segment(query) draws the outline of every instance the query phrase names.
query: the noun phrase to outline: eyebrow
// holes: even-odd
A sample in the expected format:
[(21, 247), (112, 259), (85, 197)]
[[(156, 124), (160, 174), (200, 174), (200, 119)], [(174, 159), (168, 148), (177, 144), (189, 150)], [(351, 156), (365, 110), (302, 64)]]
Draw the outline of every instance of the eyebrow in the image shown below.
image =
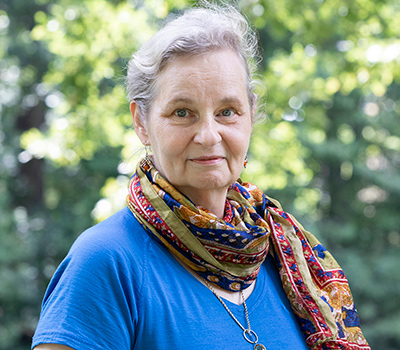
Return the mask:
[(167, 102), (169, 103), (167, 104), (175, 104), (180, 103), (193, 104), (194, 102), (195, 101), (190, 98), (182, 97), (175, 97), (177, 98), (173, 98)]
[[(192, 99), (187, 97), (175, 97), (177, 98), (173, 98), (167, 102), (169, 103), (167, 104), (173, 104), (184, 103), (189, 104), (193, 104), (196, 102)], [(241, 106), (243, 105), (242, 101), (239, 98), (235, 97), (225, 97), (219, 102), (222, 104), (238, 104)]]
[(223, 104), (239, 104), (241, 106), (243, 105), (242, 101), (239, 98), (235, 97), (227, 97), (221, 100), (222, 105)]

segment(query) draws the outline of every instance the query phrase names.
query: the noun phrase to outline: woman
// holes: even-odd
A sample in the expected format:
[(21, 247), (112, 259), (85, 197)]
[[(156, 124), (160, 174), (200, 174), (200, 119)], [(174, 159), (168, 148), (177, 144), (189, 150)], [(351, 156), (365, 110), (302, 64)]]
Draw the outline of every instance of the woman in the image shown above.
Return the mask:
[(82, 234), (56, 272), (45, 295), (41, 317), (31, 347), (37, 349), (258, 349), (370, 349), (361, 332), (349, 288), (343, 272), (328, 252), (288, 214), (282, 211), (279, 203), (267, 197), (255, 186), (238, 180), (243, 167), (256, 114), (256, 99), (253, 92), (252, 69), (249, 64), (255, 57), (256, 39), (243, 17), (233, 8), (215, 8), (190, 10), (163, 28), (133, 56), (128, 68), (127, 87), (134, 127), (142, 143), (152, 148), (152, 154), (140, 161), (129, 186), (128, 207)]

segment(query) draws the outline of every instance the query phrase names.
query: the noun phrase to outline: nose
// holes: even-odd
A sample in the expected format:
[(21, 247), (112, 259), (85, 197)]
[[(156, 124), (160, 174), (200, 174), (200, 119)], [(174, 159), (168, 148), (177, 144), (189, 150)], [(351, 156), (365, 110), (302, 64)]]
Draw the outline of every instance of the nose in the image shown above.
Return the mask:
[(200, 116), (199, 120), (195, 123), (195, 133), (193, 141), (196, 143), (201, 145), (205, 147), (210, 147), (214, 146), (219, 143), (222, 139), (219, 128), (220, 127), (219, 123), (215, 120), (214, 115), (208, 115), (204, 116)]

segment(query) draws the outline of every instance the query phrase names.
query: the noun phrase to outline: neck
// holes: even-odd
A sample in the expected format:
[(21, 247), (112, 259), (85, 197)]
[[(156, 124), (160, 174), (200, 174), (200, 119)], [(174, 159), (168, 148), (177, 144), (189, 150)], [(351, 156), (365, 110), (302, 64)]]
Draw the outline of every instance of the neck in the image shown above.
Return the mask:
[(227, 194), (227, 188), (219, 189), (196, 191), (183, 187), (179, 187), (178, 190), (182, 193), (186, 195), (196, 206), (200, 206), (210, 211), (214, 214), (221, 220), (224, 216), (225, 206), (225, 202)]

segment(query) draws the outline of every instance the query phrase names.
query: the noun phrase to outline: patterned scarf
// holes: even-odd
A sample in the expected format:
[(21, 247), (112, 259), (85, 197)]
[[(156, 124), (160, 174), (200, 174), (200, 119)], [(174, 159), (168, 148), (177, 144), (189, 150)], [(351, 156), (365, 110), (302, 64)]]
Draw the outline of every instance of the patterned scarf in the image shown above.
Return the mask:
[(260, 268), (269, 250), (273, 253), (279, 272), (283, 287), (302, 331), (305, 335), (307, 344), (312, 350), (336, 349), (355, 350), (361, 349), (365, 350), (370, 349), (359, 327), (359, 321), (347, 280), (342, 270), (332, 256), (311, 233), (307, 232), (291, 215), (283, 211), (279, 203), (265, 195), (260, 189), (249, 183), (243, 183), (239, 180), (228, 188), (224, 219), (220, 219), (204, 208), (198, 207), (166, 181), (153, 165), (150, 158), (146, 157), (138, 164), (137, 171), (130, 181), (127, 202), (130, 209), (150, 234), (170, 251), (175, 257), (193, 270), (201, 277), (227, 290), (238, 291), (247, 288), (257, 277)]

